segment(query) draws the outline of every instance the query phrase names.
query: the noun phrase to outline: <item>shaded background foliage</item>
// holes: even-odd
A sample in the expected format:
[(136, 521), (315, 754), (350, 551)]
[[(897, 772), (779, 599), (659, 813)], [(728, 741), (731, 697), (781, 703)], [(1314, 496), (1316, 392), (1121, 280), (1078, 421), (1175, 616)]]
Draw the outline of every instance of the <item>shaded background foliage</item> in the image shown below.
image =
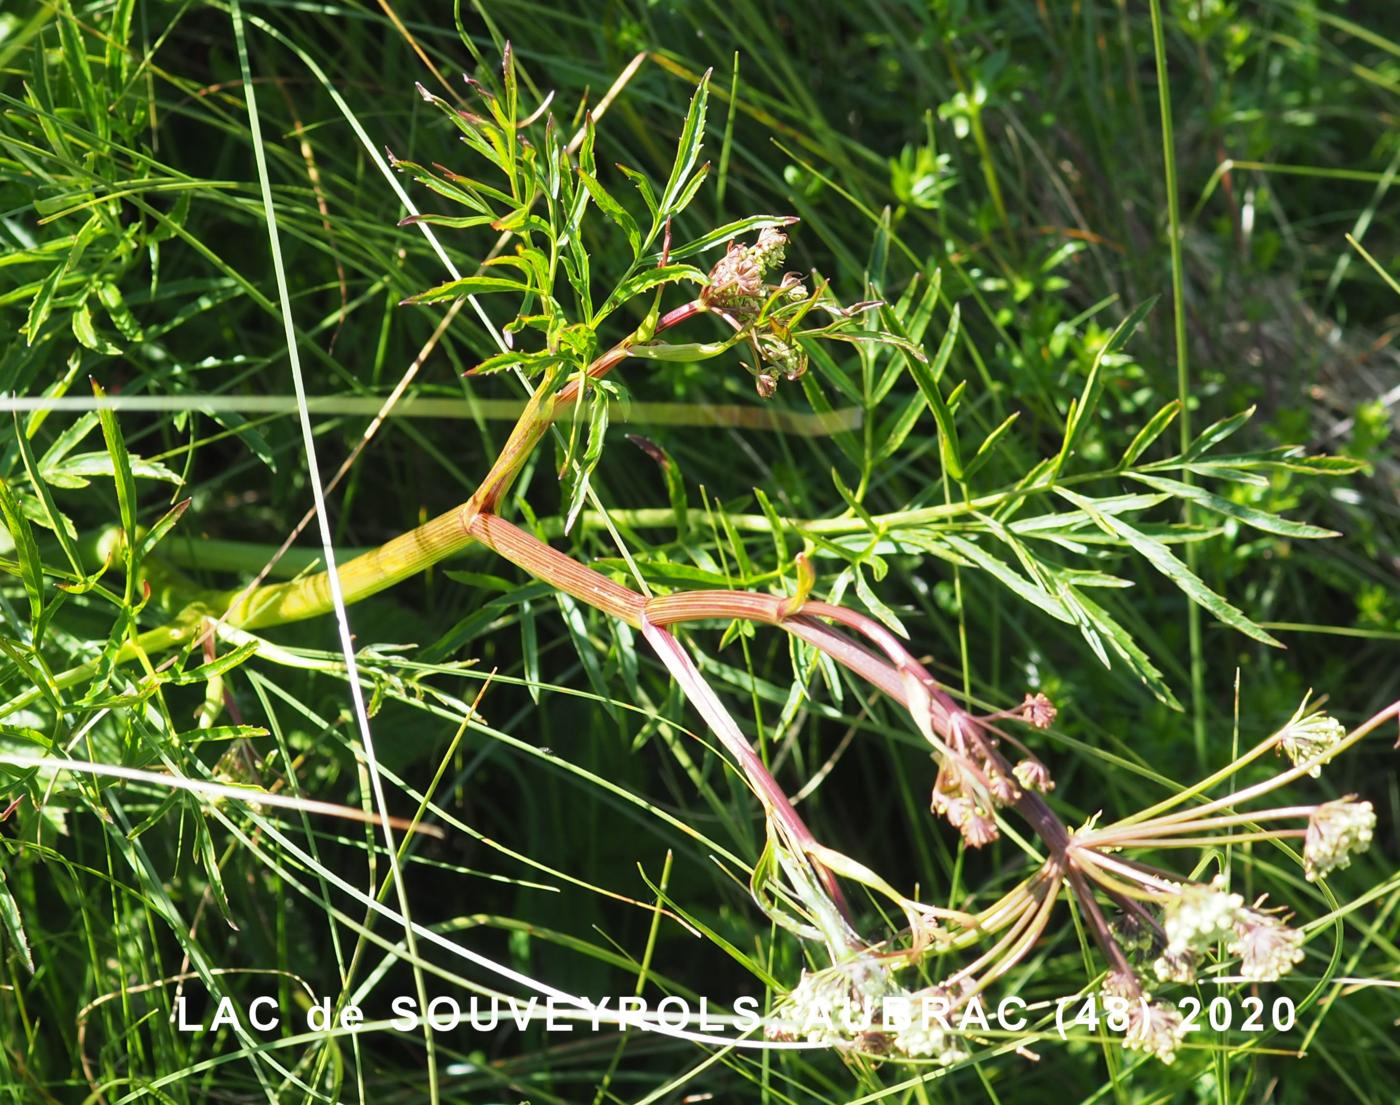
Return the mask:
[[(1127, 352), (1106, 367), (1103, 397), (1075, 458), (1085, 470), (1111, 467), (1141, 425), (1177, 394), (1157, 84), (1146, 4), (485, 4), (454, 16), (448, 5), (245, 5), (249, 44), (309, 393), (384, 396), (433, 333), (442, 309), (396, 306), (444, 272), (345, 123), (333, 91), (379, 148), (456, 168), (460, 149), (413, 82), (443, 93), (424, 57), (465, 97), (460, 70), (488, 77), (508, 37), (533, 104), (550, 89), (561, 126), (598, 99), (639, 52), (646, 57), (598, 125), (604, 182), (631, 201), (617, 161), (664, 180), (695, 80), (715, 67), (707, 149), (714, 171), (676, 232), (684, 238), (757, 211), (799, 215), (788, 265), (822, 272), (848, 300), (873, 290), (891, 301), (938, 269), (943, 283), (931, 346), (959, 303), (963, 330), (949, 372), (968, 384), (959, 413), (967, 450), (1020, 410), (976, 484), (996, 490), (1058, 450), (1068, 413), (1108, 332), (1139, 302), (1162, 296)], [(1111, 565), (1134, 585), (1110, 605), (1187, 708), (1164, 706), (1119, 664), (1105, 670), (1081, 637), (981, 573), (906, 548), (871, 586), (955, 686), (1000, 709), (1044, 689), (1063, 711), (1045, 744), (1066, 818), (1131, 809), (1228, 758), (1236, 709), (1243, 743), (1281, 724), (1310, 687), (1353, 722), (1400, 695), (1393, 649), (1400, 626), (1393, 420), (1398, 298), (1344, 235), (1395, 271), (1400, 31), (1391, 5), (1168, 3), (1193, 427), (1257, 404), (1233, 451), (1296, 442), (1368, 461), (1365, 473), (1336, 481), (1295, 474), (1228, 491), (1235, 501), (1342, 531), (1338, 540), (1306, 544), (1225, 523), (1197, 549), (1201, 577), (1289, 646), (1275, 651), (1206, 619), (1202, 649), (1205, 743), (1193, 739), (1187, 600), (1132, 557)], [(141, 481), (144, 523), (187, 495), (193, 504), (163, 548), (202, 586), (233, 586), (266, 557), (211, 551), (217, 538), (278, 544), (311, 501), (295, 420), (200, 413), (199, 396), (286, 394), (290, 385), (230, 11), (217, 3), (64, 3), (0, 12), (0, 306), (7, 320), (0, 389), (29, 395), (92, 375), (112, 393), (188, 396), (187, 413), (121, 416), (129, 449), (167, 465), (178, 481)], [(763, 838), (753, 801), (713, 753), (674, 728), (696, 723), (662, 673), (615, 625), (566, 609), (514, 571), (475, 553), (352, 609), (358, 642), (380, 649), (384, 700), (374, 721), (385, 762), (421, 788), (444, 760), (454, 726), (416, 703), (415, 679), (471, 700), (482, 672), (498, 672), (482, 712), (519, 747), (472, 730), (453, 748), (438, 801), (493, 841), (580, 880), (562, 884), (461, 833), (421, 848), (409, 882), (419, 921), (455, 925), (472, 947), (578, 993), (613, 993), (633, 979), (653, 915), (587, 887), (648, 900), (671, 850), (670, 898), (791, 986), (802, 960), (699, 843), (598, 786), (605, 778), (752, 860)], [(831, 470), (877, 515), (943, 500), (938, 446), (927, 416), (894, 457), (865, 471), (836, 440), (701, 426), (628, 425), (668, 453), (690, 505), (686, 527), (630, 525), (628, 511), (670, 505), (664, 470), (614, 428), (594, 486), (654, 584), (775, 583), (781, 559), (769, 534), (726, 532), (726, 514), (759, 514), (758, 487), (785, 518), (832, 517), (844, 509)], [(814, 681), (812, 704), (775, 729), (793, 674), (778, 637), (696, 635), (718, 680), (791, 791), (830, 769), (801, 807), (821, 835), (901, 884), (950, 900), (1003, 870), (1014, 848), (965, 857), (928, 815), (929, 757), (895, 714)], [(39, 831), (34, 815), (6, 827), (7, 874), (40, 969), (32, 978), (9, 947), (2, 1076), (14, 1100), (79, 1098), (78, 1011), (119, 984), (175, 972), (183, 949), (94, 816), (103, 795), (74, 793), (54, 855), (15, 847)], [(326, 951), (327, 918), (216, 826), (203, 853), (191, 806), (137, 835), (187, 925), (204, 904), (195, 940), (219, 967), (288, 964), (329, 993), (344, 962)], [(1215, 1048), (1133, 1072), (1122, 1100), (1308, 1101), (1342, 1076), (1359, 1100), (1388, 1101), (1395, 1005), (1364, 991), (1327, 1013), (1304, 1061)], [(337, 542), (372, 546), (465, 499), (505, 437), (508, 421), (391, 419), (333, 501)], [(614, 1091), (621, 1100), (709, 1091), (725, 1099), (844, 1101), (894, 1086), (910, 1073), (813, 1057), (715, 1069), (667, 1088), (697, 1057), (666, 1041), (630, 1043)], [(278, 730), (309, 794), (353, 797), (359, 782), (343, 679), (264, 666), (228, 684), (246, 720)], [(448, 1092), (576, 1101), (598, 1084), (615, 1042), (458, 1035)], [(1381, 814), (1380, 846), (1338, 884), (1386, 892), (1348, 918), (1345, 974), (1394, 974), (1394, 762), (1378, 740), (1333, 769), (1322, 785), (1371, 797)], [(1034, 1100), (1048, 1088), (1088, 1101), (1121, 1061), (1092, 1043), (1044, 1044), (1039, 1065), (1008, 1056), (894, 1098)], [(102, 1083), (143, 1083), (220, 1051), (162, 1031), (163, 999), (147, 995), (95, 1009), (84, 1044)], [(750, 376), (729, 361), (625, 368), (637, 401), (758, 405)], [(465, 310), (431, 353), (414, 395), (517, 396), (507, 379), (463, 382), (458, 374), (495, 350)], [(652, 967), (706, 993), (753, 992), (749, 969), (663, 924)], [(592, 517), (565, 538), (548, 450), (518, 491), (556, 543), (598, 566), (621, 568), (616, 544)], [(380, 1094), (419, 1100), (420, 1041), (388, 1034), (343, 1057)], [(112, 610), (74, 598), (51, 628), (54, 670), (90, 656), (110, 632)], [(147, 764), (153, 748), (214, 764), (225, 747), (179, 743), (133, 711), (104, 728), (116, 756)], [(1029, 998), (1056, 996), (1083, 981), (1071, 924), (1015, 981)], [(54, 491), (81, 542), (118, 517), (110, 480)], [(366, 839), (317, 822), (321, 862), (362, 883)], [(359, 440), (365, 417), (317, 417), (322, 468), (334, 468)], [(812, 378), (835, 407), (864, 406), (855, 354)], [(495, 231), (443, 232), (452, 259), (469, 270), (496, 244)], [(270, 632), (288, 646), (333, 647), (328, 620)], [(621, 242), (601, 231), (588, 243), (597, 273), (622, 268)], [(193, 686), (167, 692), (181, 729), (203, 693)], [(904, 381), (864, 422), (880, 430), (914, 384)], [(41, 455), (75, 419), (54, 414), (35, 441)], [(811, 394), (785, 384), (774, 404), (804, 411)], [(17, 600), (6, 599), (6, 636), (21, 639)], [(26, 679), (14, 663), (0, 671), (8, 698)], [(258, 1090), (249, 1065), (233, 1065), (240, 1089)], [(407, 991), (409, 975), (391, 970), (383, 992)], [(417, 672), (407, 661), (474, 666)], [(164, 1093), (200, 1097), (196, 1078)]]

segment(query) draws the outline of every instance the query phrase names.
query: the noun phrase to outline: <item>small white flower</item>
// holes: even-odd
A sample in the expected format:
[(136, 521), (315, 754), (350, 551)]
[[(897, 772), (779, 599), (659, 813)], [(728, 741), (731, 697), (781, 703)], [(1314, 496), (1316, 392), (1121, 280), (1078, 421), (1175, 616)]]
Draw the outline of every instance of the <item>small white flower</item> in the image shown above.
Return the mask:
[(1236, 926), (1236, 939), (1227, 946), (1228, 953), (1241, 957), (1240, 972), (1243, 977), (1252, 981), (1275, 981), (1287, 973), (1305, 957), (1302, 948), (1302, 933), (1287, 926), (1275, 916), (1255, 910), (1246, 910), (1244, 920)]
[(1346, 737), (1346, 728), (1334, 718), (1322, 713), (1315, 713), (1306, 717), (1295, 716), (1279, 734), (1279, 746), (1294, 765), (1316, 760), (1308, 770), (1308, 774), (1313, 777), (1319, 776), (1321, 771), (1321, 760)]
[(1310, 819), (1305, 838), (1304, 855), (1305, 875), (1310, 882), (1325, 876), (1332, 871), (1349, 865), (1353, 854), (1366, 850), (1371, 841), (1376, 823), (1376, 816), (1371, 803), (1349, 797), (1325, 803), (1317, 807)]
[(1123, 1042), (1125, 1048), (1154, 1054), (1162, 1063), (1169, 1065), (1174, 1062), (1177, 1049), (1183, 1037), (1183, 1019), (1173, 1004), (1158, 1002), (1147, 1004), (1136, 1002), (1130, 1004), (1128, 1015), (1128, 1025)]

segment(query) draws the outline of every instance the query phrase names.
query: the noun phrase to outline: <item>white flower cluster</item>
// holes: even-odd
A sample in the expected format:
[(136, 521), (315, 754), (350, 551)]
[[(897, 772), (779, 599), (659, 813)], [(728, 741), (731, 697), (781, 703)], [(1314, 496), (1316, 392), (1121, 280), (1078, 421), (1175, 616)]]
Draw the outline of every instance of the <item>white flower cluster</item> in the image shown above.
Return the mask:
[(1227, 947), (1228, 953), (1241, 957), (1240, 974), (1250, 981), (1276, 981), (1303, 960), (1302, 933), (1289, 927), (1273, 915), (1251, 909), (1244, 911), (1244, 918), (1236, 927), (1236, 938)]
[(1192, 984), (1195, 980), (1195, 972), (1200, 956), (1198, 952), (1190, 948), (1167, 948), (1154, 962), (1153, 967), (1159, 981)]
[(836, 1026), (835, 1011), (849, 1008), (852, 996), (849, 979), (836, 972), (804, 972), (798, 985), (790, 992), (767, 1029), (771, 1038), (802, 1038), (814, 1043), (833, 1045), (846, 1042), (849, 1036)]
[(907, 1057), (916, 1058), (933, 1058), (942, 1065), (951, 1065), (967, 1058), (969, 1054), (955, 1034), (942, 1026), (922, 1018), (915, 1018), (895, 1035), (894, 1046), (896, 1050)]
[(1173, 1004), (1161, 1002), (1144, 1003), (1135, 1001), (1130, 1004), (1128, 1012), (1128, 1025), (1124, 1035), (1123, 1044), (1125, 1048), (1155, 1055), (1163, 1064), (1172, 1065), (1184, 1034), (1182, 1016)]
[(1246, 918), (1242, 895), (1223, 891), (1223, 880), (1218, 877), (1210, 884), (1185, 884), (1164, 906), (1163, 927), (1167, 939), (1163, 954), (1153, 965), (1161, 981), (1191, 982), (1194, 978), (1194, 967), (1200, 953), (1207, 951), (1218, 941), (1233, 938), (1236, 934), (1236, 926)]
[(1349, 864), (1353, 854), (1363, 851), (1370, 845), (1376, 823), (1376, 816), (1371, 803), (1348, 797), (1325, 803), (1317, 807), (1309, 821), (1304, 843), (1304, 866), (1307, 879), (1313, 881)]
[(1307, 771), (1310, 776), (1319, 777), (1321, 770), (1321, 761), (1346, 737), (1346, 728), (1334, 718), (1322, 713), (1316, 713), (1300, 719), (1297, 715), (1279, 734), (1279, 746), (1294, 765), (1316, 760)]

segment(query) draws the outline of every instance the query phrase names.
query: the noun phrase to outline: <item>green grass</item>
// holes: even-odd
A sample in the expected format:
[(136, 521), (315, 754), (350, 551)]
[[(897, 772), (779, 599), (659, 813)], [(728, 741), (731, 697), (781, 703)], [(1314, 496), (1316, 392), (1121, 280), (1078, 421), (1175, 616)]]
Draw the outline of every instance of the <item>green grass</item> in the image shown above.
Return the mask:
[[(1160, 856), (1182, 875), (1227, 868), (1236, 891), (1290, 904), (1308, 940), (1303, 964), (1257, 992), (1298, 1002), (1299, 1025), (1282, 1035), (1200, 1032), (1168, 1067), (1081, 1027), (1062, 1042), (1043, 1018), (1017, 1039), (988, 1035), (954, 1068), (814, 1051), (727, 1050), (652, 1034), (394, 1030), (390, 997), (532, 992), (520, 977), (567, 994), (780, 999), (822, 955), (771, 920), (749, 892), (766, 841), (761, 806), (640, 633), (474, 546), (334, 615), (225, 635), (212, 656), (129, 645), (205, 597), (243, 586), (298, 532), (269, 578), (289, 580), (392, 539), (469, 498), (499, 452), (527, 392), (519, 377), (460, 375), (497, 352), (504, 302), (399, 305), (491, 255), (500, 231), (398, 225), (410, 210), (461, 213), (381, 155), (478, 175), (479, 163), (413, 84), (478, 111), (462, 71), (497, 89), (508, 38), (526, 115), (545, 97), (566, 140), (595, 109), (598, 181), (644, 224), (644, 204), (617, 162), (665, 186), (697, 81), (713, 66), (703, 152), (711, 174), (672, 226), (677, 245), (752, 214), (798, 215), (787, 267), (818, 271), (841, 301), (885, 300), (876, 324), (924, 349), (926, 363), (885, 342), (817, 345), (809, 372), (763, 402), (741, 357), (625, 363), (601, 458), (566, 418), (521, 471), (502, 513), (617, 582), (656, 594), (714, 586), (791, 595), (805, 547), (818, 573), (814, 592), (907, 630), (910, 650), (978, 710), (1004, 710), (1043, 690), (1060, 709), (1055, 727), (1026, 738), (1055, 772), (1054, 808), (1071, 825), (1125, 817), (1187, 787), (1285, 723), (1311, 688), (1350, 727), (1400, 698), (1400, 521), (1395, 454), (1400, 24), (1387, 4), (1191, 2), (736, 4), (400, 5), (23, 0), (0, 13), (0, 389), (11, 429), (0, 435), (0, 763), (0, 1090), (12, 1101), (249, 1101), (722, 1102), (1390, 1102), (1396, 1070), (1400, 794), (1387, 730), (1289, 791), (1288, 803), (1362, 794), (1381, 818), (1372, 851), (1320, 885), (1270, 843)], [(775, 629), (719, 622), (683, 634), (697, 664), (819, 839), (925, 903), (984, 908), (1027, 872), (1010, 814), (1000, 843), (972, 852), (927, 807), (937, 767), (904, 711)], [(1044, 938), (998, 989), (1036, 1002), (1076, 993), (1104, 970), (1082, 917), (1061, 904)], [(221, 997), (276, 997), (284, 1030), (177, 1032), (176, 999), (207, 1020)], [(633, 261), (625, 234), (595, 207), (583, 239), (599, 302)], [(324, 996), (363, 1006), (372, 1030), (307, 1033), (305, 1007)], [(863, 930), (887, 934), (902, 923), (887, 901), (848, 881)], [(642, 324), (650, 294), (600, 324), (604, 348)], [(276, 789), (288, 807), (234, 801), (208, 783)], [(596, 464), (584, 491), (556, 479), (567, 458)], [(1280, 768), (1263, 761), (1229, 784), (1240, 790)], [(93, 410), (91, 377), (117, 407)], [(391, 851), (376, 817), (399, 817)]]

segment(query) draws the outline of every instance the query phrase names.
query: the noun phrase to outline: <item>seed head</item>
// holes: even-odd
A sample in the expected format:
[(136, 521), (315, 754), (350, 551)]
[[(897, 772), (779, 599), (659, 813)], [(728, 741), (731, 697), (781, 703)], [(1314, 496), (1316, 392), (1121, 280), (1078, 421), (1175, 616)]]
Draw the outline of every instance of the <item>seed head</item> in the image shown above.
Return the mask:
[(1010, 805), (1021, 797), (1021, 791), (1013, 777), (1006, 774), (993, 764), (989, 763), (985, 766), (988, 780), (988, 789), (996, 801), (1004, 805)]
[(800, 346), (790, 338), (773, 333), (757, 334), (756, 341), (760, 355), (765, 363), (771, 366), (790, 381), (795, 381), (807, 371), (807, 356)]

